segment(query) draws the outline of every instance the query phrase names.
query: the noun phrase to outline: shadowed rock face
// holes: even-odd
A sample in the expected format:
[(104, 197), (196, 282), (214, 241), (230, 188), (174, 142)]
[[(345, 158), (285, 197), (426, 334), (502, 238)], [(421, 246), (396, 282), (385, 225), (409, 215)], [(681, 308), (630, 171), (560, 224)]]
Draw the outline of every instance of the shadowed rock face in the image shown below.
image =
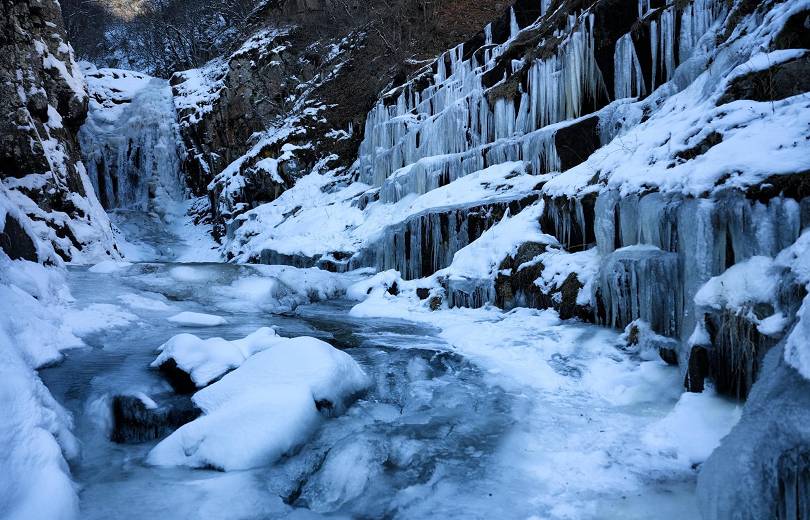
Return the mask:
[(37, 261), (37, 252), (32, 238), (26, 233), (17, 220), (7, 214), (3, 230), (0, 234), (0, 248), (12, 259), (23, 259), (31, 261)]
[(736, 78), (730, 82), (725, 95), (720, 98), (718, 106), (739, 99), (747, 99), (757, 101), (776, 101), (810, 91), (810, 53), (806, 53), (802, 57), (779, 64), (763, 70), (749, 73)]
[[(70, 68), (75, 65), (71, 50), (65, 43), (59, 3), (45, 0), (12, 1), (4, 1), (2, 7), (2, 26), (0, 36), (0, 110), (3, 116), (0, 120), (0, 178), (14, 177), (19, 179), (29, 173), (49, 171), (49, 159), (43, 147), (43, 140), (49, 137), (56, 139), (63, 145), (66, 153), (62, 181), (67, 182), (67, 188), (83, 195), (84, 191), (76, 173), (75, 163), (79, 158), (74, 134), (86, 117), (88, 101), (80, 74)], [(53, 108), (61, 119), (61, 126), (52, 119), (57, 115), (48, 113)], [(18, 86), (24, 88), (25, 95), (21, 96), (17, 90)]]
[[(74, 60), (72, 48), (66, 42), (59, 3), (53, 0), (3, 1), (0, 14), (0, 148), (0, 181), (10, 190), (13, 201), (9, 205), (21, 210), (4, 233), (3, 248), (11, 256), (43, 261), (55, 261), (56, 254), (68, 261), (92, 243), (102, 242), (108, 254), (116, 255), (109, 225), (92, 193), (88, 193), (76, 135), (87, 114), (88, 102), (84, 80)], [(41, 253), (51, 258), (38, 258), (30, 246), (34, 243), (42, 243), (46, 246)], [(78, 220), (91, 228), (93, 232), (78, 231), (75, 227)]]

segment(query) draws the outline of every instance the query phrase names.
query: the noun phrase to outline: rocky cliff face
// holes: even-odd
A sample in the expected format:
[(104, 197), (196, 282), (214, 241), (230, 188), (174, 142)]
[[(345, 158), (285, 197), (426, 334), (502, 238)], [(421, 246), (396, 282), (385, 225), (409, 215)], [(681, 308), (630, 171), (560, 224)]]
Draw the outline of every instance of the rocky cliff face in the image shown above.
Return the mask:
[[(198, 195), (210, 194), (211, 210), (218, 236), (225, 233), (225, 224), (248, 209), (274, 199), (312, 169), (324, 171), (339, 168), (345, 171), (355, 160), (366, 115), (380, 92), (395, 79), (401, 81), (426, 58), (431, 58), (455, 41), (462, 40), (480, 29), (487, 20), (506, 9), (507, 2), (488, 0), (470, 8), (466, 2), (445, 2), (439, 11), (427, 13), (417, 8), (418, 2), (403, 2), (389, 13), (396, 16), (396, 31), (391, 32), (381, 25), (395, 21), (383, 20), (387, 2), (362, 3), (270, 1), (253, 16), (253, 36), (228, 57), (214, 61), (201, 68), (175, 74), (172, 80), (182, 133), (189, 155), (185, 166), (191, 186)], [(429, 28), (424, 20), (431, 16)]]
[(59, 4), (51, 0), (3, 1), (0, 41), (0, 197), (0, 245), (10, 257), (51, 262), (79, 260), (85, 257), (118, 256), (110, 223), (96, 198), (81, 161), (76, 135), (87, 114), (88, 100), (84, 80), (73, 58), (73, 52), (64, 35)]

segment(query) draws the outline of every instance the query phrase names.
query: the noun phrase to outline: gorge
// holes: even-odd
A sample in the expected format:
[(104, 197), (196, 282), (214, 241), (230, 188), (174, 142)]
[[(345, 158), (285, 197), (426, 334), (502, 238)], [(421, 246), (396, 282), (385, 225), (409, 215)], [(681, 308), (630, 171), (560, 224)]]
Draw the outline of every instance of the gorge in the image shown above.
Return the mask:
[[(101, 22), (70, 1), (4, 1), (0, 66), (0, 406), (0, 518), (604, 518), (807, 519), (810, 515), (810, 2), (803, 0), (618, 0), (416, 1), (269, 0), (165, 5), (197, 22), (193, 35), (176, 20), (156, 27), (161, 2), (133, 3), (134, 14), (122, 16), (115, 2), (96, 2), (109, 21), (90, 43), (92, 24)], [(165, 41), (199, 43), (216, 33), (205, 52), (177, 57)], [(145, 37), (147, 25), (176, 33)]]

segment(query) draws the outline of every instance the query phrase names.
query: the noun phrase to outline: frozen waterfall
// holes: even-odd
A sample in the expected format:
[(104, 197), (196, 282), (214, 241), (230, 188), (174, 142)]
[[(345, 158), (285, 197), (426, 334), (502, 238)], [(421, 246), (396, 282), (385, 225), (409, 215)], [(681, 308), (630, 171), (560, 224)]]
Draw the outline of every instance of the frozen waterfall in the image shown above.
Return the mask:
[(87, 74), (91, 99), (89, 115), (79, 134), (82, 151), (89, 176), (101, 203), (107, 209), (121, 208), (139, 210), (152, 210), (152, 200), (167, 197), (175, 200), (182, 197), (184, 183), (180, 170), (179, 140), (176, 128), (176, 114), (168, 81), (133, 72), (110, 69), (91, 69)]

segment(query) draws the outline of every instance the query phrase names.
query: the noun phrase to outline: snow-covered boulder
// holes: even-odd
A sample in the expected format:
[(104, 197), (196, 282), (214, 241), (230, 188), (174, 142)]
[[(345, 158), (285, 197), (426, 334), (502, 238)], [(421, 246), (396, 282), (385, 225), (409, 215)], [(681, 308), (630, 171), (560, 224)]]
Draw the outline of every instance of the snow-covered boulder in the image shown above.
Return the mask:
[(395, 270), (388, 270), (379, 273), (371, 277), (353, 284), (347, 289), (346, 296), (350, 299), (358, 301), (364, 301), (370, 294), (387, 293), (396, 297), (404, 283), (399, 272)]
[(639, 319), (632, 322), (626, 326), (623, 333), (619, 338), (619, 344), (624, 350), (637, 354), (643, 359), (648, 360), (652, 360), (660, 358), (670, 364), (677, 364), (677, 358), (678, 342), (674, 339), (665, 337), (655, 333), (647, 322)]
[(785, 288), (793, 284), (789, 269), (778, 264), (774, 259), (763, 256), (754, 256), (729, 268), (721, 274), (712, 278), (701, 287), (694, 299), (699, 319), (691, 339), (690, 365), (692, 369), (689, 379), (689, 387), (693, 390), (701, 391), (700, 373), (707, 375), (713, 380), (718, 391), (739, 398), (745, 398), (758, 377), (765, 353), (781, 339), (791, 321), (789, 314), (795, 313), (795, 309), (787, 309), (792, 305), (780, 297)]
[(305, 442), (321, 422), (320, 408), (339, 413), (348, 406), (350, 399), (367, 388), (370, 382), (362, 369), (350, 356), (315, 338), (299, 337), (289, 339), (281, 338), (270, 348), (249, 358), (239, 368), (193, 396), (193, 402), (205, 413), (202, 417), (182, 427), (156, 446), (148, 456), (148, 463), (163, 466), (211, 467), (227, 471), (256, 467), (273, 463)]
[(158, 348), (160, 355), (152, 362), (151, 366), (159, 369), (167, 378), (175, 390), (180, 393), (190, 393), (209, 384), (240, 365), (249, 357), (276, 344), (283, 339), (278, 336), (273, 328), (261, 328), (242, 339), (230, 341), (218, 337), (203, 339), (191, 334), (178, 334)]

